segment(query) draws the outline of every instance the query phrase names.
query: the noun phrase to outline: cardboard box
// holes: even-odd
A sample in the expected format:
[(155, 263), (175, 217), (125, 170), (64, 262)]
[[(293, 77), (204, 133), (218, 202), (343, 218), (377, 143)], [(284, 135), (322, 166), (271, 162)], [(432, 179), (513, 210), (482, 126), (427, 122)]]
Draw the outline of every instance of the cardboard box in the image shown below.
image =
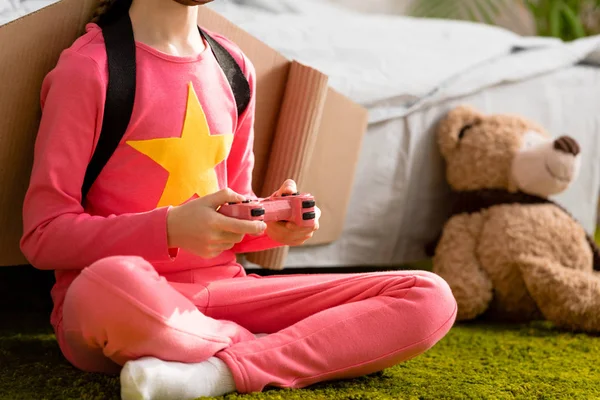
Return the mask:
[[(267, 196), (279, 187), (285, 178), (296, 179), (302, 191), (313, 193), (323, 213), (320, 230), (308, 244), (314, 245), (329, 243), (337, 239), (342, 231), (363, 135), (367, 125), (367, 111), (327, 86), (327, 76), (316, 70), (288, 59), (212, 10), (202, 7), (198, 23), (209, 30), (222, 34), (239, 45), (254, 64), (257, 74), (257, 103), (255, 133), (255, 152), (254, 189), (259, 196)], [(18, 247), (22, 231), (22, 202), (28, 185), (31, 169), (34, 143), (41, 113), (39, 99), (42, 82), (45, 76), (56, 64), (62, 50), (68, 48), (83, 31), (97, 4), (97, 0), (64, 0), (0, 27), (0, 80), (2, 84), (0, 95), (0, 199), (0, 266), (28, 264)], [(279, 268), (283, 266), (286, 249), (277, 250), (249, 255), (251, 261), (267, 268)]]

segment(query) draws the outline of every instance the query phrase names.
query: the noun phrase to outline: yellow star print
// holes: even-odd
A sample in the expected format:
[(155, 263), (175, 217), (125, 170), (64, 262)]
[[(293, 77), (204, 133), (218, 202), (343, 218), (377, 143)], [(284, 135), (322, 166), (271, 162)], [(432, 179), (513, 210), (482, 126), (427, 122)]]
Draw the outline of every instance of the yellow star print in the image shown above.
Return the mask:
[(227, 158), (234, 138), (232, 134), (211, 135), (205, 115), (191, 82), (188, 89), (187, 109), (181, 137), (155, 139), (135, 141), (127, 141), (126, 143), (138, 151), (149, 157), (170, 173), (157, 207), (180, 205), (196, 194), (201, 197), (218, 191), (218, 182), (215, 167)]

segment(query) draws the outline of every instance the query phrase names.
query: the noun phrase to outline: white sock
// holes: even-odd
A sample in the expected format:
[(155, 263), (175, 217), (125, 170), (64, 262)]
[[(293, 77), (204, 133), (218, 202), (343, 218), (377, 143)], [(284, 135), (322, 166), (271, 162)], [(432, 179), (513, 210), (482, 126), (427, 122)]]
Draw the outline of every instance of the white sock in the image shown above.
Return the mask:
[(122, 400), (191, 400), (201, 397), (212, 397), (221, 396), (236, 390), (232, 374), (226, 364), (220, 359), (213, 357), (204, 362), (191, 364), (187, 364), (175, 362), (166, 362), (155, 358), (147, 357), (133, 361), (125, 363), (120, 375)]

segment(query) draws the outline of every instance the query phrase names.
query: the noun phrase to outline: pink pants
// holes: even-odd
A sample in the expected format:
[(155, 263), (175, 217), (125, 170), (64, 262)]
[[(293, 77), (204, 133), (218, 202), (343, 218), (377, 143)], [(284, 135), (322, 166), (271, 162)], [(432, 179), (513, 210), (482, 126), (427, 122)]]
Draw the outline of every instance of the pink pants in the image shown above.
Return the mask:
[[(242, 393), (260, 391), (267, 386), (301, 388), (321, 381), (361, 376), (387, 368), (423, 353), (444, 337), (455, 321), (457, 305), (449, 287), (437, 274), (411, 271), (339, 275), (252, 276), (220, 280), (204, 284), (170, 283), (158, 275), (150, 264), (139, 258), (122, 257), (105, 259), (85, 269), (67, 291), (63, 311), (63, 321), (57, 333), (62, 352), (73, 365), (85, 371), (116, 372), (126, 361), (149, 355), (167, 361), (200, 362), (214, 356), (223, 360), (232, 371), (238, 391)], [(270, 335), (256, 339), (252, 333), (266, 333)]]

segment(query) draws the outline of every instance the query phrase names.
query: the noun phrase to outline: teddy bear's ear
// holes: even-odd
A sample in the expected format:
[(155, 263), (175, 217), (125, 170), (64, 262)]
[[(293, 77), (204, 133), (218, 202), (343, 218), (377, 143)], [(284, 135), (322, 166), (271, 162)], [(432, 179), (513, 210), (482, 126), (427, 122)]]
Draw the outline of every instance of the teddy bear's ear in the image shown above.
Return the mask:
[(460, 105), (452, 110), (443, 118), (439, 124), (437, 132), (438, 136), (438, 144), (443, 157), (448, 158), (456, 148), (459, 140), (459, 136), (463, 128), (481, 121), (484, 117), (484, 115), (473, 107), (468, 105)]

